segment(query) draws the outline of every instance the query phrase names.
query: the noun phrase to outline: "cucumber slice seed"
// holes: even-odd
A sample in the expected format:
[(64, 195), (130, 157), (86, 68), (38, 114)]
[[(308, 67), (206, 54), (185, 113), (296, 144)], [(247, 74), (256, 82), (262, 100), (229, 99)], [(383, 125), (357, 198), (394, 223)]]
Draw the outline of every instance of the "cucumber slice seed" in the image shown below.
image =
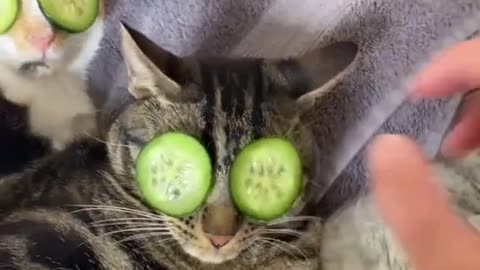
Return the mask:
[(90, 28), (95, 22), (99, 12), (99, 0), (38, 0), (40, 8), (51, 24), (65, 31), (75, 33), (83, 32)]
[(136, 178), (139, 188), (144, 199), (151, 207), (158, 211), (173, 217), (184, 217), (189, 215), (202, 206), (208, 195), (212, 184), (212, 165), (208, 152), (198, 140), (186, 134), (172, 132), (163, 134), (150, 141), (140, 152), (136, 160)]
[(4, 34), (5, 33), (12, 27), (16, 20), (19, 10), (19, 0), (3, 0), (1, 1), (0, 2), (0, 34)]
[(233, 163), (230, 172), (230, 190), (232, 198), (240, 211), (245, 215), (257, 221), (270, 221), (280, 217), (290, 210), (293, 205), (300, 194), (302, 186), (302, 167), (301, 160), (294, 146), (287, 141), (279, 138), (263, 138), (248, 145), (240, 151)]

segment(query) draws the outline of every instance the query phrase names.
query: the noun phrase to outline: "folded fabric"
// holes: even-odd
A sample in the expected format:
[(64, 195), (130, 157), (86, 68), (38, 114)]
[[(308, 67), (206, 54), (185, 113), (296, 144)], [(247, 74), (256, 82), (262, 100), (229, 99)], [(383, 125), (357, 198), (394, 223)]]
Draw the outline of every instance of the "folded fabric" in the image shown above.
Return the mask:
[[(313, 47), (323, 45), (336, 40), (354, 40), (360, 45), (360, 56), (353, 72), (329, 95), (319, 105), (314, 115), (316, 130), (322, 154), (321, 167), (323, 175), (318, 181), (319, 214), (326, 214), (363, 189), (367, 184), (363, 162), (363, 148), (374, 133), (391, 132), (408, 134), (414, 137), (421, 143), (428, 155), (432, 156), (437, 152), (439, 144), (459, 104), (460, 98), (413, 103), (405, 102), (408, 80), (431, 56), (433, 52), (471, 36), (480, 26), (468, 19), (480, 13), (480, 2), (475, 0), (433, 0), (411, 1), (377, 0), (304, 0), (300, 1), (280, 0), (259, 1), (255, 0), (231, 0), (213, 1), (191, 0), (174, 1), (164, 0), (123, 0), (111, 5), (108, 10), (107, 34), (101, 51), (92, 68), (92, 87), (98, 105), (104, 105), (104, 112), (112, 111), (128, 97), (125, 88), (125, 77), (118, 46), (118, 21), (122, 20), (147, 35), (160, 45), (178, 55), (199, 54), (214, 54), (252, 55), (281, 57), (303, 52)], [(335, 179), (333, 186), (324, 194), (327, 184)]]

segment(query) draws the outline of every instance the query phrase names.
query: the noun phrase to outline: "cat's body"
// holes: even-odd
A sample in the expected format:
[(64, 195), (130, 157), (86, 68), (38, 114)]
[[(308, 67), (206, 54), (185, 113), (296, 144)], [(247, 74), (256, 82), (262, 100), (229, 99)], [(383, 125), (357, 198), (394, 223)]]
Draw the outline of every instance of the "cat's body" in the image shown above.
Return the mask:
[(28, 118), (30, 133), (49, 139), (55, 149), (60, 150), (75, 137), (84, 135), (84, 133), (96, 134), (96, 110), (87, 92), (87, 70), (99, 47), (103, 34), (103, 1), (100, 1), (100, 12), (94, 24), (84, 32), (72, 34), (57, 29), (50, 24), (41, 11), (36, 0), (20, 0), (21, 9), (13, 26), (5, 33), (0, 35), (0, 87), (3, 98), (13, 103), (28, 109)]
[[(256, 59), (205, 59), (179, 58), (159, 48), (138, 32), (122, 29), (123, 50), (129, 75), (129, 91), (137, 99), (117, 117), (109, 130), (105, 144), (86, 137), (72, 144), (65, 149), (37, 162), (28, 171), (0, 179), (0, 265), (15, 269), (162, 269), (174, 270), (231, 269), (292, 269), (320, 269), (318, 258), (321, 227), (317, 218), (310, 216), (312, 209), (307, 198), (315, 189), (310, 182), (319, 173), (316, 169), (317, 151), (311, 126), (305, 118), (313, 106), (315, 97), (330, 89), (339, 79), (356, 56), (357, 48), (353, 43), (346, 42), (315, 50), (294, 60)], [(169, 131), (183, 132), (197, 138), (208, 151), (213, 163), (214, 184), (204, 205), (188, 217), (175, 219), (147, 206), (135, 181), (135, 160), (141, 148), (154, 137)], [(255, 223), (237, 209), (231, 199), (228, 186), (230, 166), (241, 149), (256, 139), (270, 136), (281, 137), (289, 141), (298, 151), (303, 163), (304, 190), (290, 210), (281, 218), (266, 223)]]
[[(375, 207), (369, 194), (365, 194), (349, 203), (327, 220), (324, 226), (321, 251), (322, 255), (321, 259), (325, 270), (413, 270), (410, 265), (408, 259), (396, 241), (390, 230), (385, 226)], [(480, 154), (476, 153), (460, 160), (450, 161), (438, 159), (433, 162), (437, 178), (448, 193), (452, 204), (455, 208), (459, 216), (476, 228), (480, 229)]]

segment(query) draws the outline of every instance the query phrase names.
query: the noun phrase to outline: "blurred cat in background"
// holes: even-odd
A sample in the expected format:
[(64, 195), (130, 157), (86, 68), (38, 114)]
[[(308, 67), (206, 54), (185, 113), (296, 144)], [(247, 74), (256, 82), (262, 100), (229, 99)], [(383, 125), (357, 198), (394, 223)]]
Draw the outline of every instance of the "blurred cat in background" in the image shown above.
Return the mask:
[(3, 97), (9, 102), (26, 109), (26, 116), (28, 123), (28, 131), (34, 135), (47, 139), (55, 150), (63, 149), (72, 139), (86, 133), (95, 134), (97, 129), (95, 108), (87, 92), (87, 70), (97, 51), (103, 36), (104, 4), (103, 0), (98, 1), (98, 14), (92, 25), (83, 32), (72, 32), (61, 30), (52, 23), (43, 12), (39, 0), (18, 0), (19, 8), (15, 21), (7, 31), (0, 34), (0, 91)]

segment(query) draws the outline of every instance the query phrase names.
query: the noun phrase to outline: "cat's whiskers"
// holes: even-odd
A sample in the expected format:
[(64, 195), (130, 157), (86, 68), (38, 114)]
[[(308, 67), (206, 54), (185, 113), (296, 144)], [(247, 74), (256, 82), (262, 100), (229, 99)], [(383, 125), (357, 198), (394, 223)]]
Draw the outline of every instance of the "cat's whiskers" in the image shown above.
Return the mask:
[(290, 255), (294, 257), (295, 257), (299, 258), (293, 254), (289, 252), (285, 249), (283, 247), (286, 247), (292, 249), (297, 253), (309, 264), (311, 264), (310, 260), (308, 258), (305, 253), (303, 253), (300, 249), (293, 245), (281, 240), (269, 237), (260, 236), (259, 239), (265, 241), (269, 242), (273, 245), (274, 244), (279, 248), (280, 248)]
[[(152, 221), (152, 219), (151, 218), (135, 217), (130, 217), (126, 218), (115, 218), (100, 220), (90, 223), (93, 225), (102, 225), (109, 224), (117, 222), (123, 222), (127, 223), (128, 222), (133, 223), (143, 221)], [(168, 222), (167, 218), (166, 220), (162, 221), (163, 222)]]
[(267, 228), (265, 229), (259, 233), (260, 235), (267, 234), (273, 234), (284, 235), (288, 235), (297, 237), (301, 237), (303, 235), (302, 232), (296, 230), (288, 229), (269, 229)]
[(95, 224), (88, 226), (93, 228), (98, 227), (96, 228), (101, 227), (118, 226), (121, 226), (125, 228), (128, 228), (142, 226), (150, 226), (148, 225), (154, 226), (163, 225), (166, 229), (166, 225), (164, 224), (159, 224), (156, 222), (111, 222), (113, 223)]
[(312, 216), (295, 216), (293, 217), (288, 217), (275, 220), (269, 223), (267, 223), (267, 226), (272, 226), (279, 225), (292, 222), (296, 222), (313, 221), (321, 221), (321, 219), (320, 217)]
[[(287, 139), (290, 139), (293, 133), (294, 132), (302, 129), (309, 126), (311, 124), (310, 122), (305, 124), (301, 126), (298, 125), (302, 123), (301, 122), (300, 119), (296, 119), (292, 124), (287, 130), (283, 137)], [(314, 122), (313, 120), (312, 122)]]
[(97, 141), (106, 145), (113, 146), (115, 146), (129, 148), (130, 146), (126, 144), (117, 144), (109, 142), (108, 142), (97, 137), (87, 132), (84, 132), (84, 135), (93, 139)]
[(259, 244), (261, 247), (261, 244), (255, 242), (255, 240), (252, 240), (247, 243), (242, 247), (242, 251), (246, 250), (253, 258), (257, 258), (256, 250), (255, 250)]
[(167, 238), (162, 239), (162, 241), (166, 239), (173, 239), (170, 233), (160, 232), (148, 232), (146, 233), (142, 233), (133, 235), (114, 242), (114, 244), (122, 244), (126, 242), (139, 240), (143, 240), (152, 237), (157, 237), (170, 236)]
[(70, 214), (71, 214), (88, 211), (92, 211), (117, 212), (123, 213), (130, 214), (147, 218), (151, 218), (153, 220), (164, 221), (168, 219), (166, 216), (163, 216), (157, 215), (143, 211), (128, 208), (122, 207), (103, 205), (71, 205), (69, 206), (75, 207), (79, 207), (82, 209), (71, 211)]
[(276, 248), (284, 252), (293, 257), (297, 258), (298, 257), (291, 253), (291, 251), (282, 246), (278, 243), (264, 239), (263, 238), (256, 239), (256, 241), (262, 243), (265, 249), (270, 250), (270, 252), (276, 252), (271, 248)]
[(147, 227), (131, 228), (116, 230), (107, 232), (94, 237), (95, 239), (98, 238), (103, 238), (109, 236), (111, 236), (117, 234), (133, 232), (151, 232), (166, 233), (170, 233), (170, 230), (166, 228), (162, 227), (156, 228), (158, 227), (153, 226), (151, 227)]
[(173, 241), (176, 243), (177, 243), (177, 240), (170, 235), (170, 237), (166, 238), (163, 239), (155, 242), (156, 246), (161, 246), (163, 244)]

